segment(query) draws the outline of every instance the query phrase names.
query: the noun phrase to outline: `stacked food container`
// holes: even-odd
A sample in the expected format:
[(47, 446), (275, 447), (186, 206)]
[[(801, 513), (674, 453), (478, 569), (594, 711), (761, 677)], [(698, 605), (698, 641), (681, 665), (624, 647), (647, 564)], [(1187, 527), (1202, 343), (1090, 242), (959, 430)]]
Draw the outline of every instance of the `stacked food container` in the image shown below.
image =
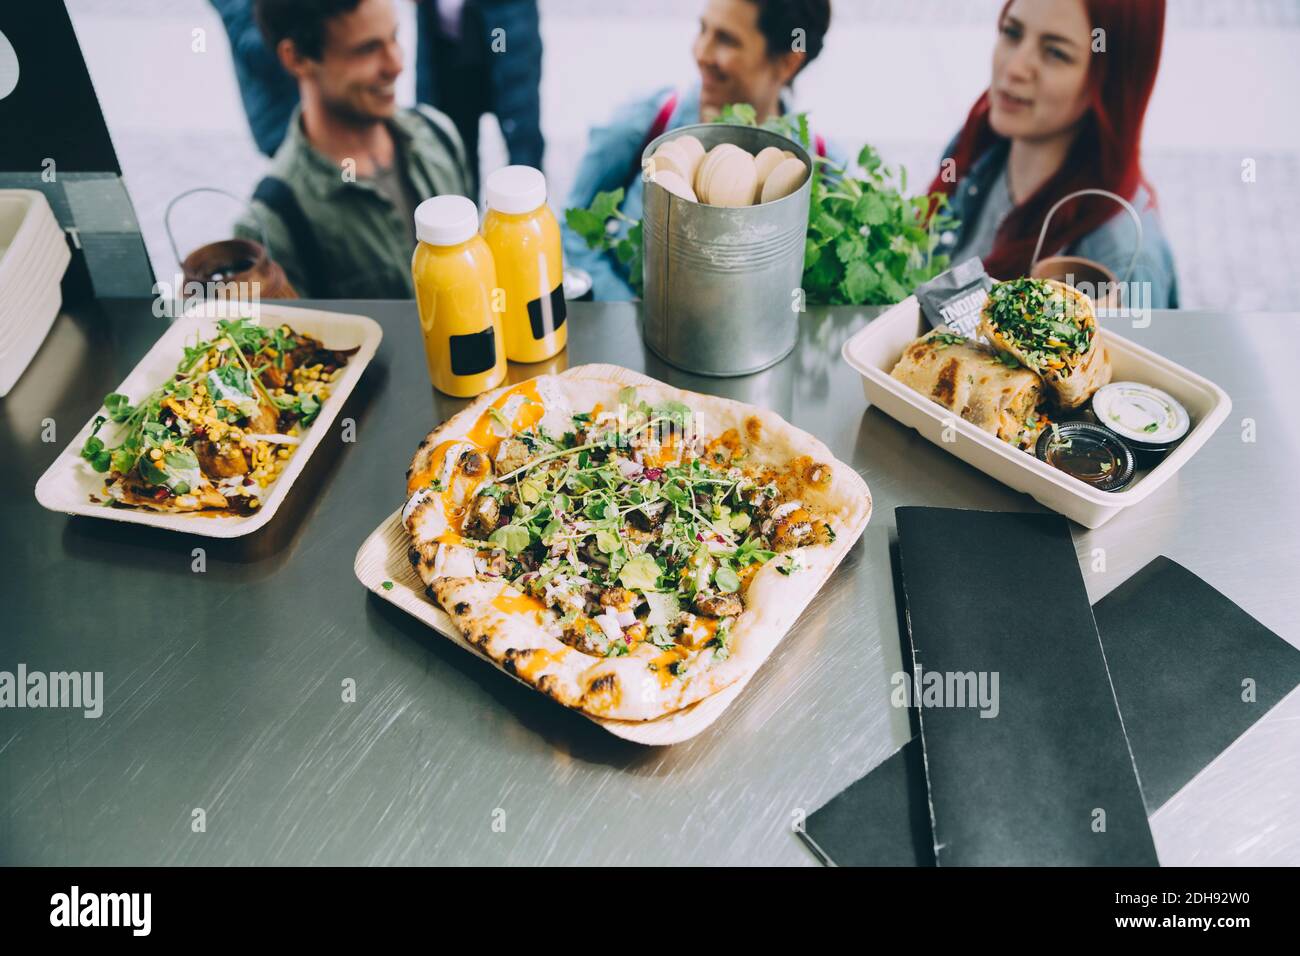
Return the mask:
[(49, 331), (62, 305), (61, 281), (70, 260), (70, 253), (63, 233), (44, 195), (36, 190), (0, 190), (0, 396), (6, 395), (29, 365)]

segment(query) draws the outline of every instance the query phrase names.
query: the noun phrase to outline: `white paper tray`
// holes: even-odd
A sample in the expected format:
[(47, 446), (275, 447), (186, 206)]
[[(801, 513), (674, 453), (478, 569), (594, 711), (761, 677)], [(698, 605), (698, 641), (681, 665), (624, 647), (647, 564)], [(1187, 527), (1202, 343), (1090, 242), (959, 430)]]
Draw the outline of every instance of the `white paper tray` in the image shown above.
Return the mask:
[(61, 282), (71, 256), (63, 233), (44, 195), (37, 190), (0, 190), (0, 397), (6, 395), (21, 376), (41, 346), (61, 307)]
[[(678, 743), (697, 735), (714, 723), (738, 696), (774, 650), (861, 535), (871, 517), (871, 497), (866, 483), (851, 469), (847, 470), (868, 507), (858, 524), (839, 533), (833, 546), (833, 561), (818, 570), (819, 578), (803, 599), (789, 602), (770, 620), (765, 650), (747, 673), (724, 689), (679, 711), (643, 722), (602, 719), (575, 711), (616, 736), (643, 745), (658, 746)], [(462, 635), (448, 614), (425, 595), (425, 586), (407, 559), (411, 539), (401, 520), (400, 507), (367, 537), (356, 554), (353, 569), (359, 581), (378, 597), (393, 604), (476, 656), (483, 656)], [(589, 364), (571, 368), (560, 374), (568, 377), (613, 380), (629, 385), (662, 384), (640, 373), (622, 367), (605, 364)], [(482, 406), (476, 403), (457, 413), (472, 422), (482, 413)], [(519, 683), (525, 683), (495, 662), (487, 661)], [(486, 397), (493, 399), (498, 392), (489, 392)]]
[[(1089, 528), (1098, 528), (1125, 508), (1138, 504), (1175, 474), (1204, 444), (1224, 420), (1232, 407), (1230, 397), (1217, 385), (1183, 367), (1102, 327), (1102, 343), (1108, 350), (1116, 381), (1137, 381), (1165, 390), (1185, 406), (1193, 424), (1187, 436), (1155, 467), (1118, 493), (1101, 491), (996, 438), (889, 376), (905, 348), (929, 328), (913, 295), (876, 318), (843, 344), (842, 355), (848, 364), (862, 374), (865, 395), (872, 405), (947, 451), (1013, 489), (1028, 494), (1043, 505)], [(951, 425), (953, 441), (943, 441), (943, 431)]]
[[(380, 325), (369, 317), (262, 303), (259, 310), (263, 326), (285, 323), (296, 331), (312, 335), (330, 349), (360, 348), (344, 365), (344, 374), (332, 383), (330, 395), (277, 480), (269, 486), (258, 510), (247, 516), (206, 516), (202, 514), (163, 514), (128, 508), (117, 508), (92, 502), (89, 496), (103, 497), (103, 478), (79, 454), (90, 432), (95, 415), (108, 415), (102, 405), (37, 482), (35, 493), (40, 505), (52, 511), (144, 525), (209, 537), (232, 538), (252, 533), (270, 521), (317, 446), (331, 430), (334, 420), (374, 355), (383, 334)], [(212, 306), (174, 322), (116, 390), (135, 401), (169, 378), (174, 372), (186, 346), (199, 336), (210, 337), (217, 327)], [(111, 422), (101, 434), (113, 437)]]

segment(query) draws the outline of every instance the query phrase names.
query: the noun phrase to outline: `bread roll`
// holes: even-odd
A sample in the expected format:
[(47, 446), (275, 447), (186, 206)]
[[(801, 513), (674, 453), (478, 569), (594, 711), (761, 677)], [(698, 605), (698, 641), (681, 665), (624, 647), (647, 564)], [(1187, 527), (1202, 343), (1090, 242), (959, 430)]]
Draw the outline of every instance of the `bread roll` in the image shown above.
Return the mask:
[(761, 202), (770, 202), (784, 197), (796, 191), (803, 184), (807, 171), (805, 164), (799, 158), (789, 158), (781, 161), (769, 174), (761, 192)]

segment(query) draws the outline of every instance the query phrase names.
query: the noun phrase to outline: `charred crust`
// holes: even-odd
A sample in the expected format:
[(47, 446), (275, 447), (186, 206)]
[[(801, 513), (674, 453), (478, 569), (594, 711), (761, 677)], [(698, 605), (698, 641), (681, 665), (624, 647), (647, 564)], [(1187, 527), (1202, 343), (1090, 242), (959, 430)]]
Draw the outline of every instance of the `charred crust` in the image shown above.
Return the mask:
[(426, 596), (431, 600), (437, 602), (437, 595), (433, 586), (434, 585), (427, 585), (425, 589)]
[(470, 606), (468, 602), (462, 602), (455, 603), (454, 609), (454, 613), (460, 616), (463, 616), (469, 612)]
[(409, 563), (414, 567), (418, 568), (421, 558), (419, 550), (416, 547), (412, 546), (408, 549), (407, 555)]
[(957, 359), (950, 359), (941, 369), (937, 380), (932, 391), (932, 397), (946, 407), (950, 407), (955, 400), (955, 396), (959, 363)]
[(591, 682), (588, 688), (589, 694), (599, 694), (610, 693), (614, 691), (617, 685), (617, 678), (615, 674), (611, 673), (607, 673), (598, 677)]

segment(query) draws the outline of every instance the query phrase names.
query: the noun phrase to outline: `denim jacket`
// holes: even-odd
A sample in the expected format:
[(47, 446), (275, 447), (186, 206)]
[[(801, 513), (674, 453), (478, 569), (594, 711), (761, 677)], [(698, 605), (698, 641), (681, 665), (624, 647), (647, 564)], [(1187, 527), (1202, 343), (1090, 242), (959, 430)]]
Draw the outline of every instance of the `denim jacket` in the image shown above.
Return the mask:
[[(640, 155), (660, 110), (674, 88), (665, 86), (651, 95), (621, 106), (608, 123), (591, 128), (586, 152), (580, 164), (565, 208), (588, 207), (598, 193), (622, 187), (626, 190), (621, 212), (634, 222), (641, 219), (643, 208), (643, 185), (640, 175)], [(627, 269), (611, 254), (589, 249), (584, 239), (569, 229), (567, 223), (563, 228), (564, 255), (567, 263), (589, 273), (593, 281), (593, 292), (595, 300), (627, 300), (636, 298), (627, 280)], [(697, 83), (683, 90), (668, 120), (665, 131), (700, 123), (700, 91)], [(837, 163), (844, 162), (832, 143), (826, 146), (827, 158)], [(626, 227), (620, 223), (620, 234), (626, 233)]]
[[(1152, 308), (1178, 308), (1176, 271), (1172, 251), (1149, 192), (1140, 185), (1137, 192), (1130, 200), (1143, 223), (1141, 245), (1129, 282), (1149, 284), (1151, 300), (1131, 305)], [(990, 188), (1005, 171), (1009, 145), (1004, 141), (992, 147), (974, 163), (967, 176), (958, 182), (951, 197), (952, 211), (963, 223), (942, 236), (937, 252), (950, 253), (961, 245), (963, 227), (977, 220)], [(1137, 236), (1130, 216), (1117, 206), (1115, 215), (1092, 232), (1077, 240), (1066, 250), (1043, 248), (1041, 257), (1065, 254), (1086, 258), (1107, 266), (1121, 281), (1133, 255)], [(945, 151), (945, 156), (952, 156), (955, 140)]]

